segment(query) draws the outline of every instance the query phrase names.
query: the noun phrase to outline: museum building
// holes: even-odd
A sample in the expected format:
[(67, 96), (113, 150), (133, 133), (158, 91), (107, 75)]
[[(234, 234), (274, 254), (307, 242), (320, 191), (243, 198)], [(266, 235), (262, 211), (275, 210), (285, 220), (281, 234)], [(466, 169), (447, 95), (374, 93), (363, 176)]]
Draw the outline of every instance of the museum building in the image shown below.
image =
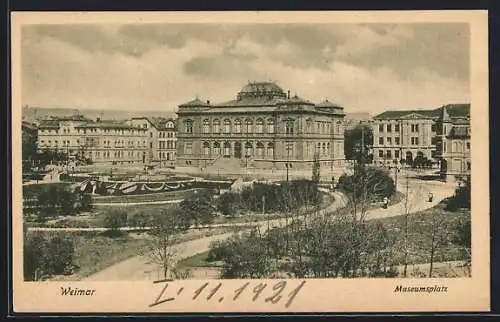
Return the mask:
[(178, 110), (177, 156), (176, 163), (178, 167), (196, 167), (200, 168), (213, 167), (241, 167), (268, 169), (311, 169), (316, 154), (323, 166), (342, 167), (344, 159), (344, 108), (327, 100), (316, 104), (285, 91), (273, 82), (249, 82), (237, 94), (235, 99), (224, 103), (214, 104), (209, 101), (203, 101), (198, 98), (187, 103), (179, 105)]

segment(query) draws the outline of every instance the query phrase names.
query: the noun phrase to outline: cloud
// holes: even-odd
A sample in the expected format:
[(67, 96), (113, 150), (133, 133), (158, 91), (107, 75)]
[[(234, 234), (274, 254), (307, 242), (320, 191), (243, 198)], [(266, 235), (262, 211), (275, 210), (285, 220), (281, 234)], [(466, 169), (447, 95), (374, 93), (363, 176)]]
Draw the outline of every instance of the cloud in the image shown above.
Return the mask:
[(276, 80), (282, 87), (313, 101), (318, 101), (326, 97), (344, 105), (347, 111), (371, 111), (376, 113), (388, 108), (418, 108), (469, 100), (468, 33), (467, 26), (446, 24), (434, 25), (403, 24), (349, 25), (345, 24), (325, 25), (270, 24), (266, 25), (178, 25), (94, 25), (36, 26), (23, 29), (22, 56), (23, 100), (25, 104), (40, 106), (80, 107), (102, 109), (160, 110), (173, 111), (178, 105), (199, 95), (215, 102), (230, 100), (250, 80)]

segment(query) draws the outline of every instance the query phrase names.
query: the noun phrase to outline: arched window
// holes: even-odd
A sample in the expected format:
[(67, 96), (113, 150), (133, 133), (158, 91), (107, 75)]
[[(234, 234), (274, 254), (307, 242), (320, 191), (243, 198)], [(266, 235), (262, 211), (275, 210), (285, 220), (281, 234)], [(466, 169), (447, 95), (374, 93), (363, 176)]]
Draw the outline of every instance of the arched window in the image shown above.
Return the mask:
[(317, 143), (316, 150), (315, 152), (319, 154), (321, 151), (321, 143)]
[(260, 142), (259, 141), (256, 145), (256, 152), (257, 156), (262, 157), (264, 156), (264, 145)]
[(271, 134), (275, 133), (275, 120), (273, 119), (268, 119), (267, 124), (267, 129), (268, 133), (272, 133)]
[(224, 145), (224, 156), (229, 157), (231, 154), (231, 144), (229, 142), (225, 142)]
[(220, 133), (220, 120), (216, 119), (213, 122), (213, 132), (216, 133)]
[(253, 131), (253, 121), (251, 119), (247, 119), (245, 122), (246, 128), (246, 133), (252, 133)]
[(261, 119), (257, 119), (256, 124), (256, 133), (263, 133), (264, 121)]
[(336, 132), (337, 134), (341, 134), (341, 121), (338, 121), (336, 125)]
[(294, 132), (294, 121), (292, 120), (287, 120), (285, 123), (285, 133), (288, 134), (293, 134)]
[(213, 145), (213, 154), (216, 155), (220, 155), (221, 151), (220, 144), (219, 142), (214, 142)]
[(312, 121), (311, 119), (307, 119), (306, 122), (306, 133), (312, 133)]
[(267, 157), (269, 158), (273, 158), (274, 156), (274, 145), (272, 142), (267, 144)]
[(326, 144), (324, 143), (322, 143), (322, 154), (325, 155), (326, 153)]
[(235, 133), (241, 133), (242, 127), (242, 121), (240, 119), (236, 119), (234, 123)]
[(326, 131), (325, 130), (325, 123), (321, 123), (321, 132), (323, 135)]
[(203, 154), (206, 156), (210, 155), (210, 146), (209, 142), (204, 142), (203, 145)]
[(251, 142), (246, 142), (245, 145), (245, 150), (246, 156), (251, 156), (253, 153), (253, 146)]
[(191, 120), (186, 120), (184, 123), (185, 129), (185, 133), (193, 133), (193, 121)]
[(229, 134), (231, 131), (231, 121), (229, 119), (225, 119), (224, 122), (224, 132), (225, 134)]
[(203, 122), (203, 133), (210, 133), (210, 123), (208, 119), (205, 119)]
[(330, 155), (330, 143), (327, 143), (327, 154)]

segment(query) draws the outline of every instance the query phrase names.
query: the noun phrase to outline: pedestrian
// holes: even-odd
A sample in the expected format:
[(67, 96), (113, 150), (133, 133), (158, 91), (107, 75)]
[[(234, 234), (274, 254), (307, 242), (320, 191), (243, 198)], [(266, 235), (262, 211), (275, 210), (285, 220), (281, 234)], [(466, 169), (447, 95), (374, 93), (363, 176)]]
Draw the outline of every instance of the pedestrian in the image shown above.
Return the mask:
[(433, 200), (433, 194), (430, 192), (429, 191), (428, 198), (428, 202), (432, 202)]
[(389, 201), (389, 199), (386, 195), (386, 197), (384, 197), (383, 202), (383, 208), (386, 209), (387, 209)]

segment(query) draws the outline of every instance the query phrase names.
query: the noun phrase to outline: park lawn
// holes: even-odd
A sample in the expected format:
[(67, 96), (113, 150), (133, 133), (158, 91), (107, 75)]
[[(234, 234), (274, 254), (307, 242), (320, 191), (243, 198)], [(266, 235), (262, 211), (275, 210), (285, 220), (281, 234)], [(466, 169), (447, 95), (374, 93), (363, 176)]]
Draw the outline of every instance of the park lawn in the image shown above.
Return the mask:
[[(462, 247), (454, 243), (452, 239), (456, 233), (456, 229), (457, 225), (461, 219), (465, 218), (467, 214), (463, 212), (449, 212), (444, 209), (444, 202), (426, 210), (408, 215), (408, 222), (409, 254), (408, 260), (410, 264), (414, 264), (429, 263), (432, 243), (432, 228), (437, 225), (436, 233), (439, 237), (441, 241), (440, 245), (436, 246), (434, 257), (434, 262), (457, 261), (461, 261), (466, 260)], [(400, 263), (404, 263), (404, 254), (403, 249), (404, 229), (405, 215), (386, 218), (378, 219), (397, 239), (394, 249), (395, 253), (393, 258)], [(437, 214), (438, 218), (438, 222), (433, 220), (433, 214)]]
[(120, 237), (114, 238), (92, 233), (83, 233), (81, 234), (75, 234), (74, 241), (74, 263), (77, 267), (76, 273), (72, 279), (80, 279), (88, 276), (117, 263), (137, 255), (147, 248), (147, 239), (143, 238), (134, 238), (127, 234)]
[[(147, 234), (124, 234), (118, 237), (109, 237), (102, 233), (87, 232), (73, 233), (64, 233), (73, 237), (74, 245), (74, 257), (73, 262), (76, 267), (74, 275), (65, 276), (55, 276), (50, 280), (78, 280), (82, 279), (120, 262), (141, 254), (147, 251), (149, 240)], [(250, 228), (246, 226), (240, 227), (231, 227), (195, 229), (189, 231), (178, 237), (180, 243), (221, 234), (228, 233)]]
[(99, 196), (93, 197), (93, 201), (95, 204), (104, 203), (124, 203), (131, 202), (129, 203), (142, 202), (151, 202), (169, 200), (174, 200), (183, 199), (191, 195), (196, 189), (190, 189), (186, 190), (174, 191), (167, 192), (153, 193), (143, 194), (129, 195), (107, 196)]
[(207, 267), (213, 267), (217, 268), (221, 266), (220, 263), (216, 262), (209, 262), (207, 261), (209, 252), (208, 251), (206, 252), (200, 253), (190, 257), (184, 259), (178, 262), (176, 266), (179, 269), (202, 268)]

